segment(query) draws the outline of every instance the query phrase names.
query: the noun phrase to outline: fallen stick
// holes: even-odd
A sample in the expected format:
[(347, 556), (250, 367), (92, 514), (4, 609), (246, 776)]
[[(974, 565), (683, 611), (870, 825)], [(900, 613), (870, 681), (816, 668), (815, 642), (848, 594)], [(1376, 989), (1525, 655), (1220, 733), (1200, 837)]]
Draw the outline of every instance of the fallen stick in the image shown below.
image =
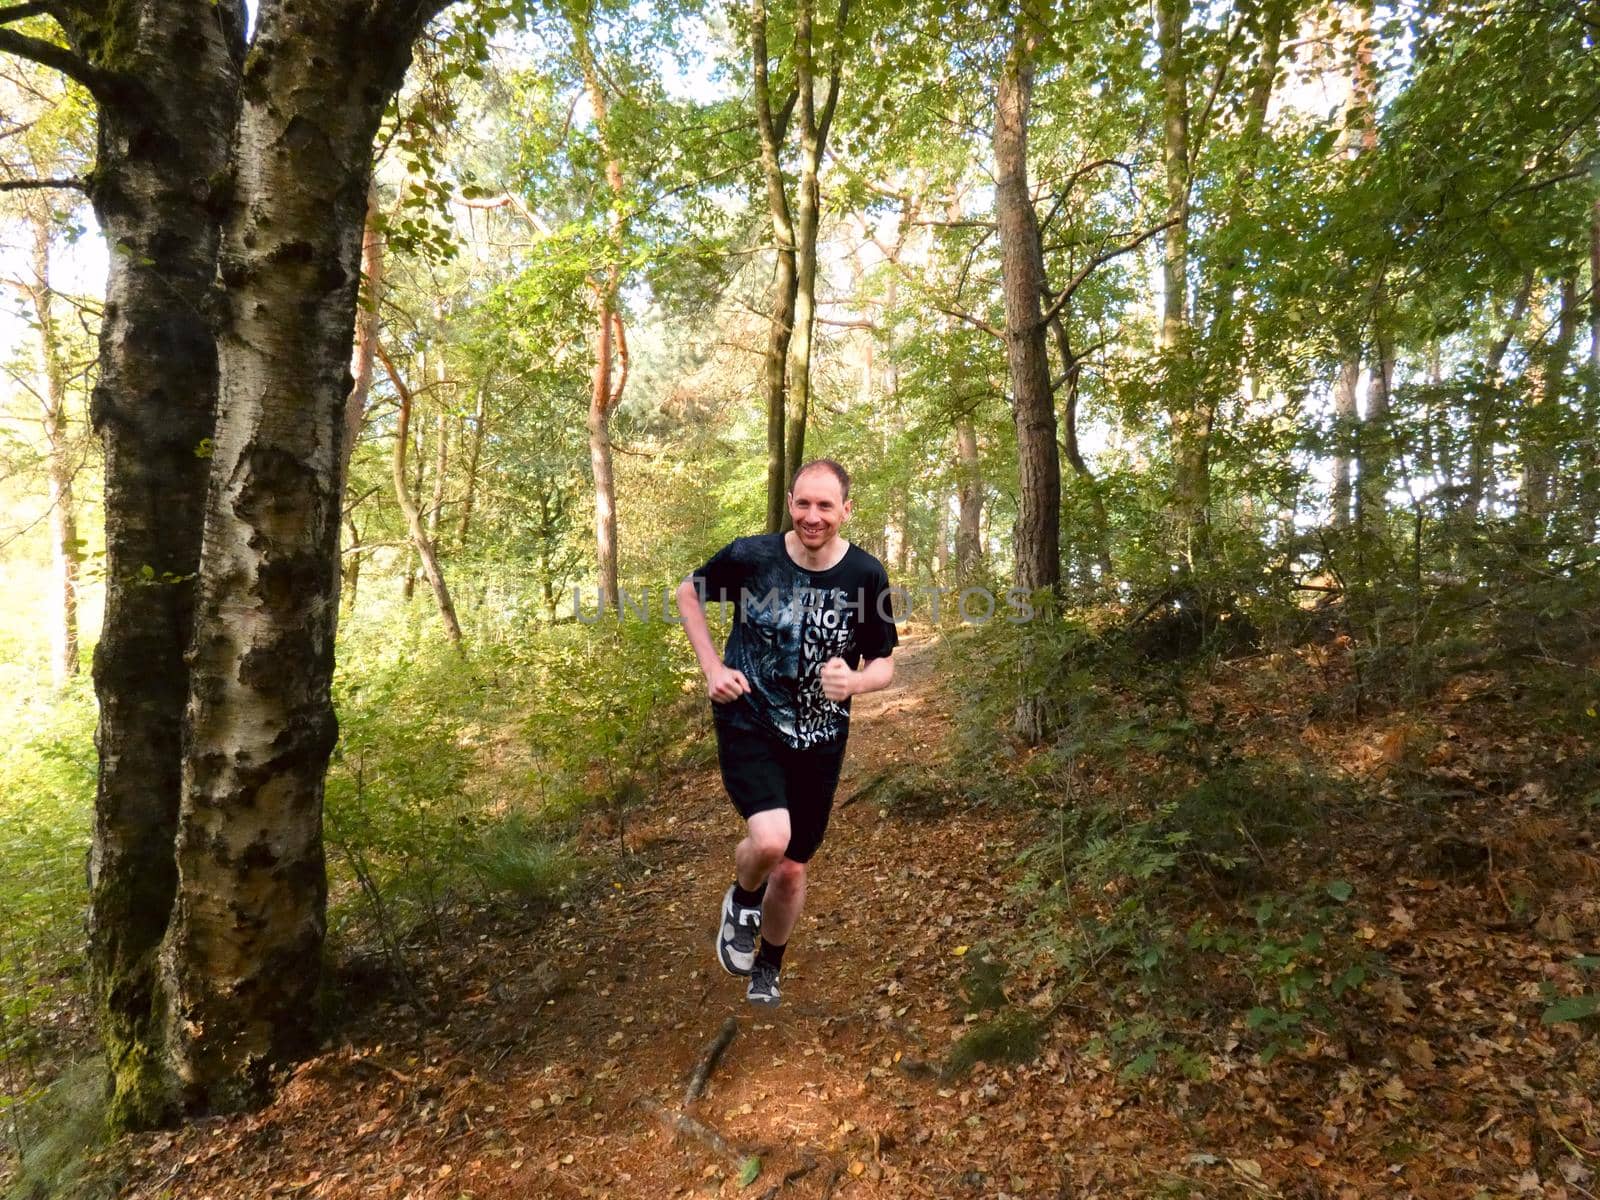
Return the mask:
[(808, 1153), (803, 1159), (800, 1164), (786, 1172), (779, 1181), (771, 1185), (761, 1196), (758, 1200), (774, 1200), (783, 1188), (795, 1182), (817, 1167), (817, 1161)]
[(839, 809), (846, 808), (865, 798), (879, 789), (893, 777), (894, 772), (890, 770), (883, 770), (876, 773), (863, 785), (838, 804)]
[(718, 1131), (689, 1115), (667, 1107), (648, 1097), (636, 1097), (635, 1104), (654, 1114), (670, 1132), (685, 1134), (699, 1141), (716, 1155), (726, 1160), (736, 1169), (741, 1167), (750, 1154), (742, 1148), (731, 1143)]
[(701, 1096), (712, 1073), (737, 1032), (737, 1020), (731, 1016), (726, 1019), (716, 1035), (703, 1051), (698, 1064), (690, 1078), (684, 1096), (685, 1105), (691, 1104)]

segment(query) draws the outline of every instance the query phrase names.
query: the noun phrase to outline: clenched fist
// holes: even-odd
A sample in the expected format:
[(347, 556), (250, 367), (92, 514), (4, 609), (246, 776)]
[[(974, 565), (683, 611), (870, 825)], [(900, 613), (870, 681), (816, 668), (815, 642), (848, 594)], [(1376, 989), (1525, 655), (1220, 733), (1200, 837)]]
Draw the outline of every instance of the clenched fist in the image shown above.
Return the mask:
[(716, 703), (728, 703), (751, 691), (751, 686), (742, 672), (728, 667), (723, 663), (707, 675), (708, 691), (710, 698)]
[(856, 674), (842, 658), (835, 656), (824, 663), (820, 670), (820, 679), (824, 696), (830, 701), (841, 702), (854, 693)]

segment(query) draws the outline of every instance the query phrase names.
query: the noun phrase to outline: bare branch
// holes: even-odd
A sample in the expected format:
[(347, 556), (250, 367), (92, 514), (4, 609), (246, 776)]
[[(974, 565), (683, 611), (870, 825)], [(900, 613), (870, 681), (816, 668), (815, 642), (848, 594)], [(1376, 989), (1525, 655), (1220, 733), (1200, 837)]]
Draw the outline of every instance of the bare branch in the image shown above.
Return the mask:
[(82, 178), (73, 177), (67, 178), (0, 180), (0, 192), (28, 190), (76, 190), (87, 193), (88, 181)]
[(1083, 177), (1100, 168), (1111, 166), (1122, 170), (1128, 177), (1131, 189), (1133, 185), (1134, 174), (1131, 165), (1116, 159), (1105, 158), (1089, 162), (1072, 173), (1058, 193), (1050, 211), (1040, 223), (1041, 236), (1048, 227)]
[(95, 67), (84, 61), (66, 47), (37, 37), (21, 34), (7, 28), (0, 27), (0, 54), (11, 54), (56, 70), (86, 87), (96, 98), (102, 100), (111, 96), (120, 80), (119, 76)]
[(950, 306), (938, 305), (939, 311), (968, 323), (998, 339), (1005, 340), (1003, 331), (991, 323), (968, 312), (956, 306)]
[(1098, 267), (1134, 249), (1152, 237), (1178, 223), (1183, 218), (1177, 217), (1149, 228), (1131, 240), (1113, 247), (1095, 256), (1070, 279), (1041, 318), (1040, 325), (1047, 325), (1058, 314), (1074, 293)]

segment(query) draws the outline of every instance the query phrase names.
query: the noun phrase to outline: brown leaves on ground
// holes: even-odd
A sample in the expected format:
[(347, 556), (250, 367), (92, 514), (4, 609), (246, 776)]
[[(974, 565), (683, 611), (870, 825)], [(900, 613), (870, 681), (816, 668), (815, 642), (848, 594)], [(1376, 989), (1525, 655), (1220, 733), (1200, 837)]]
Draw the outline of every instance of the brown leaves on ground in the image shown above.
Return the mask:
[[(1308, 838), (1284, 848), (1285, 871), (1350, 881), (1360, 913), (1354, 930), (1385, 966), (1363, 991), (1354, 1028), (1319, 1032), (1266, 1066), (1231, 1037), (1209, 1048), (1204, 1081), (1161, 1075), (1130, 1083), (1087, 1045), (1121, 1014), (1060, 1002), (1047, 963), (1022, 964), (1005, 986), (1018, 1007), (1052, 1017), (1035, 1059), (946, 1079), (934, 1068), (970, 1027), (959, 987), (975, 947), (1020, 926), (1026, 899), (1010, 891), (1016, 853), (1038, 833), (1025, 815), (950, 805), (933, 819), (868, 802), (841, 807), (813, 870), (807, 910), (786, 962), (783, 1007), (757, 1011), (713, 960), (711, 934), (738, 827), (712, 769), (681, 778), (651, 806), (631, 875), (603, 879), (575, 906), (520, 923), (485, 919), (430, 955), (420, 986), (431, 1020), (397, 994), (341, 1030), (341, 1043), (294, 1073), (267, 1111), (132, 1140), (131, 1197), (474, 1197), (1140, 1197), (1593, 1196), (1600, 1162), (1597, 1041), (1579, 1023), (1541, 1024), (1548, 997), (1594, 986), (1573, 963), (1600, 931), (1600, 878), (1591, 831), (1551, 780), (1585, 751), (1495, 701), (1492, 680), (1458, 681), (1435, 703), (1401, 721), (1310, 722), (1297, 699), (1327, 668), (1299, 660), (1237, 664), (1212, 684), (1244, 740), (1296, 739), (1363, 785)], [(926, 641), (906, 640), (895, 689), (859, 700), (842, 798), (894, 763), (938, 773), (950, 711)], [(760, 1166), (719, 1156), (665, 1128), (636, 1098), (676, 1107), (700, 1050), (729, 1013), (740, 1029), (691, 1114)], [(1424, 789), (1432, 804), (1401, 803)]]

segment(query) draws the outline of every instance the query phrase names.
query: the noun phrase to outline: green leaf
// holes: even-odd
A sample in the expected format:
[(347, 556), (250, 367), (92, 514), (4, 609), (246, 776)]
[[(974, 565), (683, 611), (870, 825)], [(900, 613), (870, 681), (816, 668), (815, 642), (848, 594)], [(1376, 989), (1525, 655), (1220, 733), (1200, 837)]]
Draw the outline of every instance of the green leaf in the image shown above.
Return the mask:
[(751, 1156), (745, 1159), (741, 1167), (738, 1181), (740, 1188), (752, 1184), (760, 1174), (762, 1169), (761, 1159), (757, 1156)]
[(1600, 1012), (1600, 994), (1589, 993), (1564, 998), (1548, 1007), (1542, 1015), (1541, 1022), (1546, 1025), (1581, 1020)]
[(1340, 903), (1348, 901), (1353, 894), (1354, 888), (1349, 882), (1341, 880), (1335, 880), (1326, 885), (1326, 891), (1329, 896)]

